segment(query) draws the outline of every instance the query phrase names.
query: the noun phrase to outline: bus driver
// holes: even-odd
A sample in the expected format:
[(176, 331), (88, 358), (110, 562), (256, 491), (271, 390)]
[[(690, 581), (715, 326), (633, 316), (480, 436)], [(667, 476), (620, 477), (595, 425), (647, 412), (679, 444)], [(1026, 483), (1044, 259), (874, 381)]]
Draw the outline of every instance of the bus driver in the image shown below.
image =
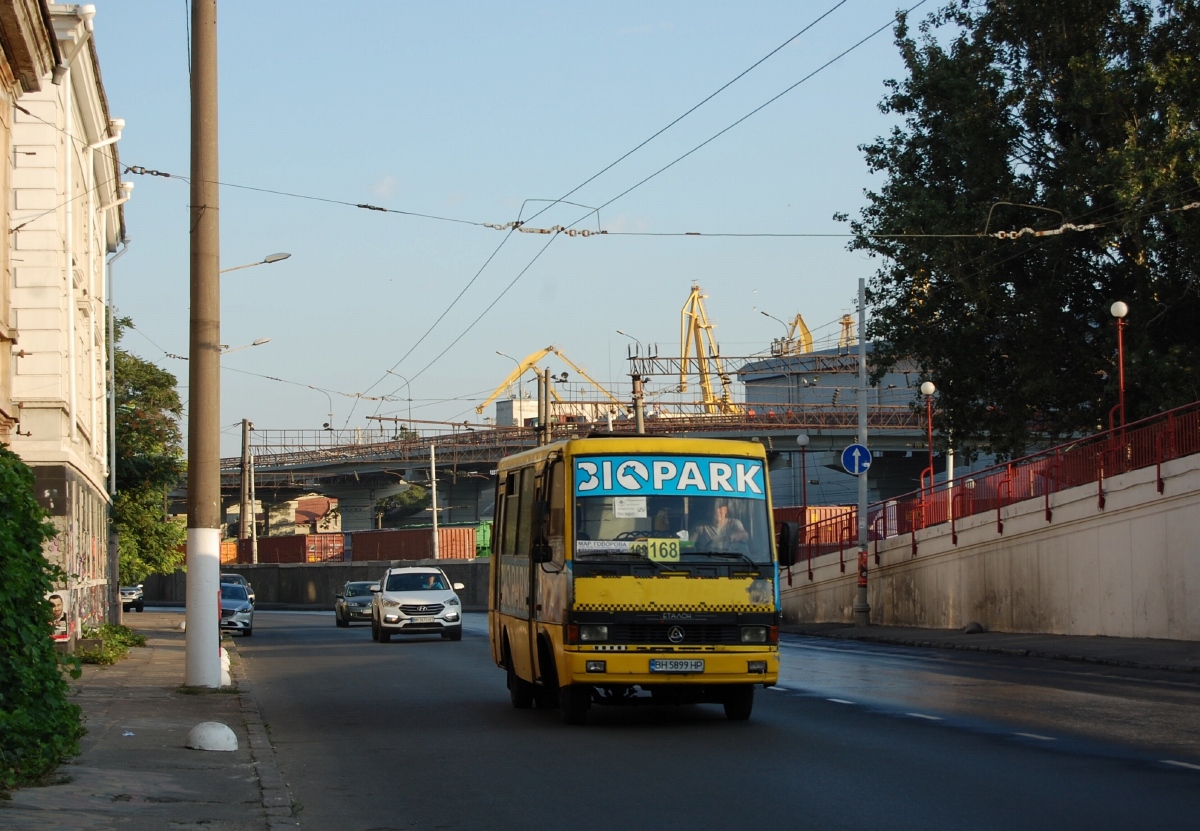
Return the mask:
[(726, 498), (716, 498), (713, 505), (713, 524), (698, 526), (692, 535), (697, 552), (710, 549), (718, 551), (744, 549), (749, 539), (749, 534), (740, 520), (729, 517), (730, 503)]

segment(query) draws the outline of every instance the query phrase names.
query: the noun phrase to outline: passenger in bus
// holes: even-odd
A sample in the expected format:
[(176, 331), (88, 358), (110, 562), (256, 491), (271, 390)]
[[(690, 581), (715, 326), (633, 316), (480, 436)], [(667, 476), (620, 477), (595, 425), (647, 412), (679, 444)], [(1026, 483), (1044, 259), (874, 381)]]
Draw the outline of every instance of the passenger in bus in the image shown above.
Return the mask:
[(712, 523), (699, 526), (690, 535), (695, 541), (695, 549), (701, 552), (708, 550), (738, 550), (745, 549), (750, 536), (741, 521), (729, 516), (730, 508), (729, 499), (718, 498), (713, 501)]

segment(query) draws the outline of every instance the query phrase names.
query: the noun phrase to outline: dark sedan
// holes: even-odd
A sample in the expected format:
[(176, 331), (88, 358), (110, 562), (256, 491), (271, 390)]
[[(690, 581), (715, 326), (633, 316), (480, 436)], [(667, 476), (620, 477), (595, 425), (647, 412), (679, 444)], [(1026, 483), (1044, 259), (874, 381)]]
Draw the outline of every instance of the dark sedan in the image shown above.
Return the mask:
[(345, 584), (335, 599), (335, 618), (337, 627), (347, 627), (354, 621), (370, 622), (372, 617), (372, 587), (377, 587), (378, 583), (371, 581), (350, 581)]

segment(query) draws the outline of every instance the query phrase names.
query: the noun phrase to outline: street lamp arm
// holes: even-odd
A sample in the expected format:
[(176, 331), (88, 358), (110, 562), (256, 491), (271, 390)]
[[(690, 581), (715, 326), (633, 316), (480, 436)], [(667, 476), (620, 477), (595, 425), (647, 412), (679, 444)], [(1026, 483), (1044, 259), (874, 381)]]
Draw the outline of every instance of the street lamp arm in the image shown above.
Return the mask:
[(262, 337), (264, 338), (259, 338), (248, 344), (236, 347), (229, 347), (226, 345), (221, 345), (220, 355), (225, 355), (234, 352), (239, 351), (253, 347), (260, 346), (270, 342), (271, 338), (269, 337)]
[(279, 252), (268, 255), (262, 260), (220, 270), (219, 273), (222, 274), (234, 271), (266, 264), (270, 264), (290, 258), (291, 254), (286, 252)]

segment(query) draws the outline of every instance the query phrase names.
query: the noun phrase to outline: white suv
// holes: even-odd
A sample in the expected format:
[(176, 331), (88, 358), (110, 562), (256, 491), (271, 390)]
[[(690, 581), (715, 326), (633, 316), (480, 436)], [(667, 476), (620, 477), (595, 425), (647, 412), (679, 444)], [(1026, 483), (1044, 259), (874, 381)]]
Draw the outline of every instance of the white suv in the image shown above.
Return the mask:
[(444, 638), (458, 641), (462, 636), (462, 609), (460, 600), (455, 592), (464, 588), (462, 583), (451, 583), (443, 571), (435, 567), (402, 567), (388, 569), (379, 582), (378, 587), (372, 587), (372, 640), (388, 643), (392, 634), (439, 634)]

